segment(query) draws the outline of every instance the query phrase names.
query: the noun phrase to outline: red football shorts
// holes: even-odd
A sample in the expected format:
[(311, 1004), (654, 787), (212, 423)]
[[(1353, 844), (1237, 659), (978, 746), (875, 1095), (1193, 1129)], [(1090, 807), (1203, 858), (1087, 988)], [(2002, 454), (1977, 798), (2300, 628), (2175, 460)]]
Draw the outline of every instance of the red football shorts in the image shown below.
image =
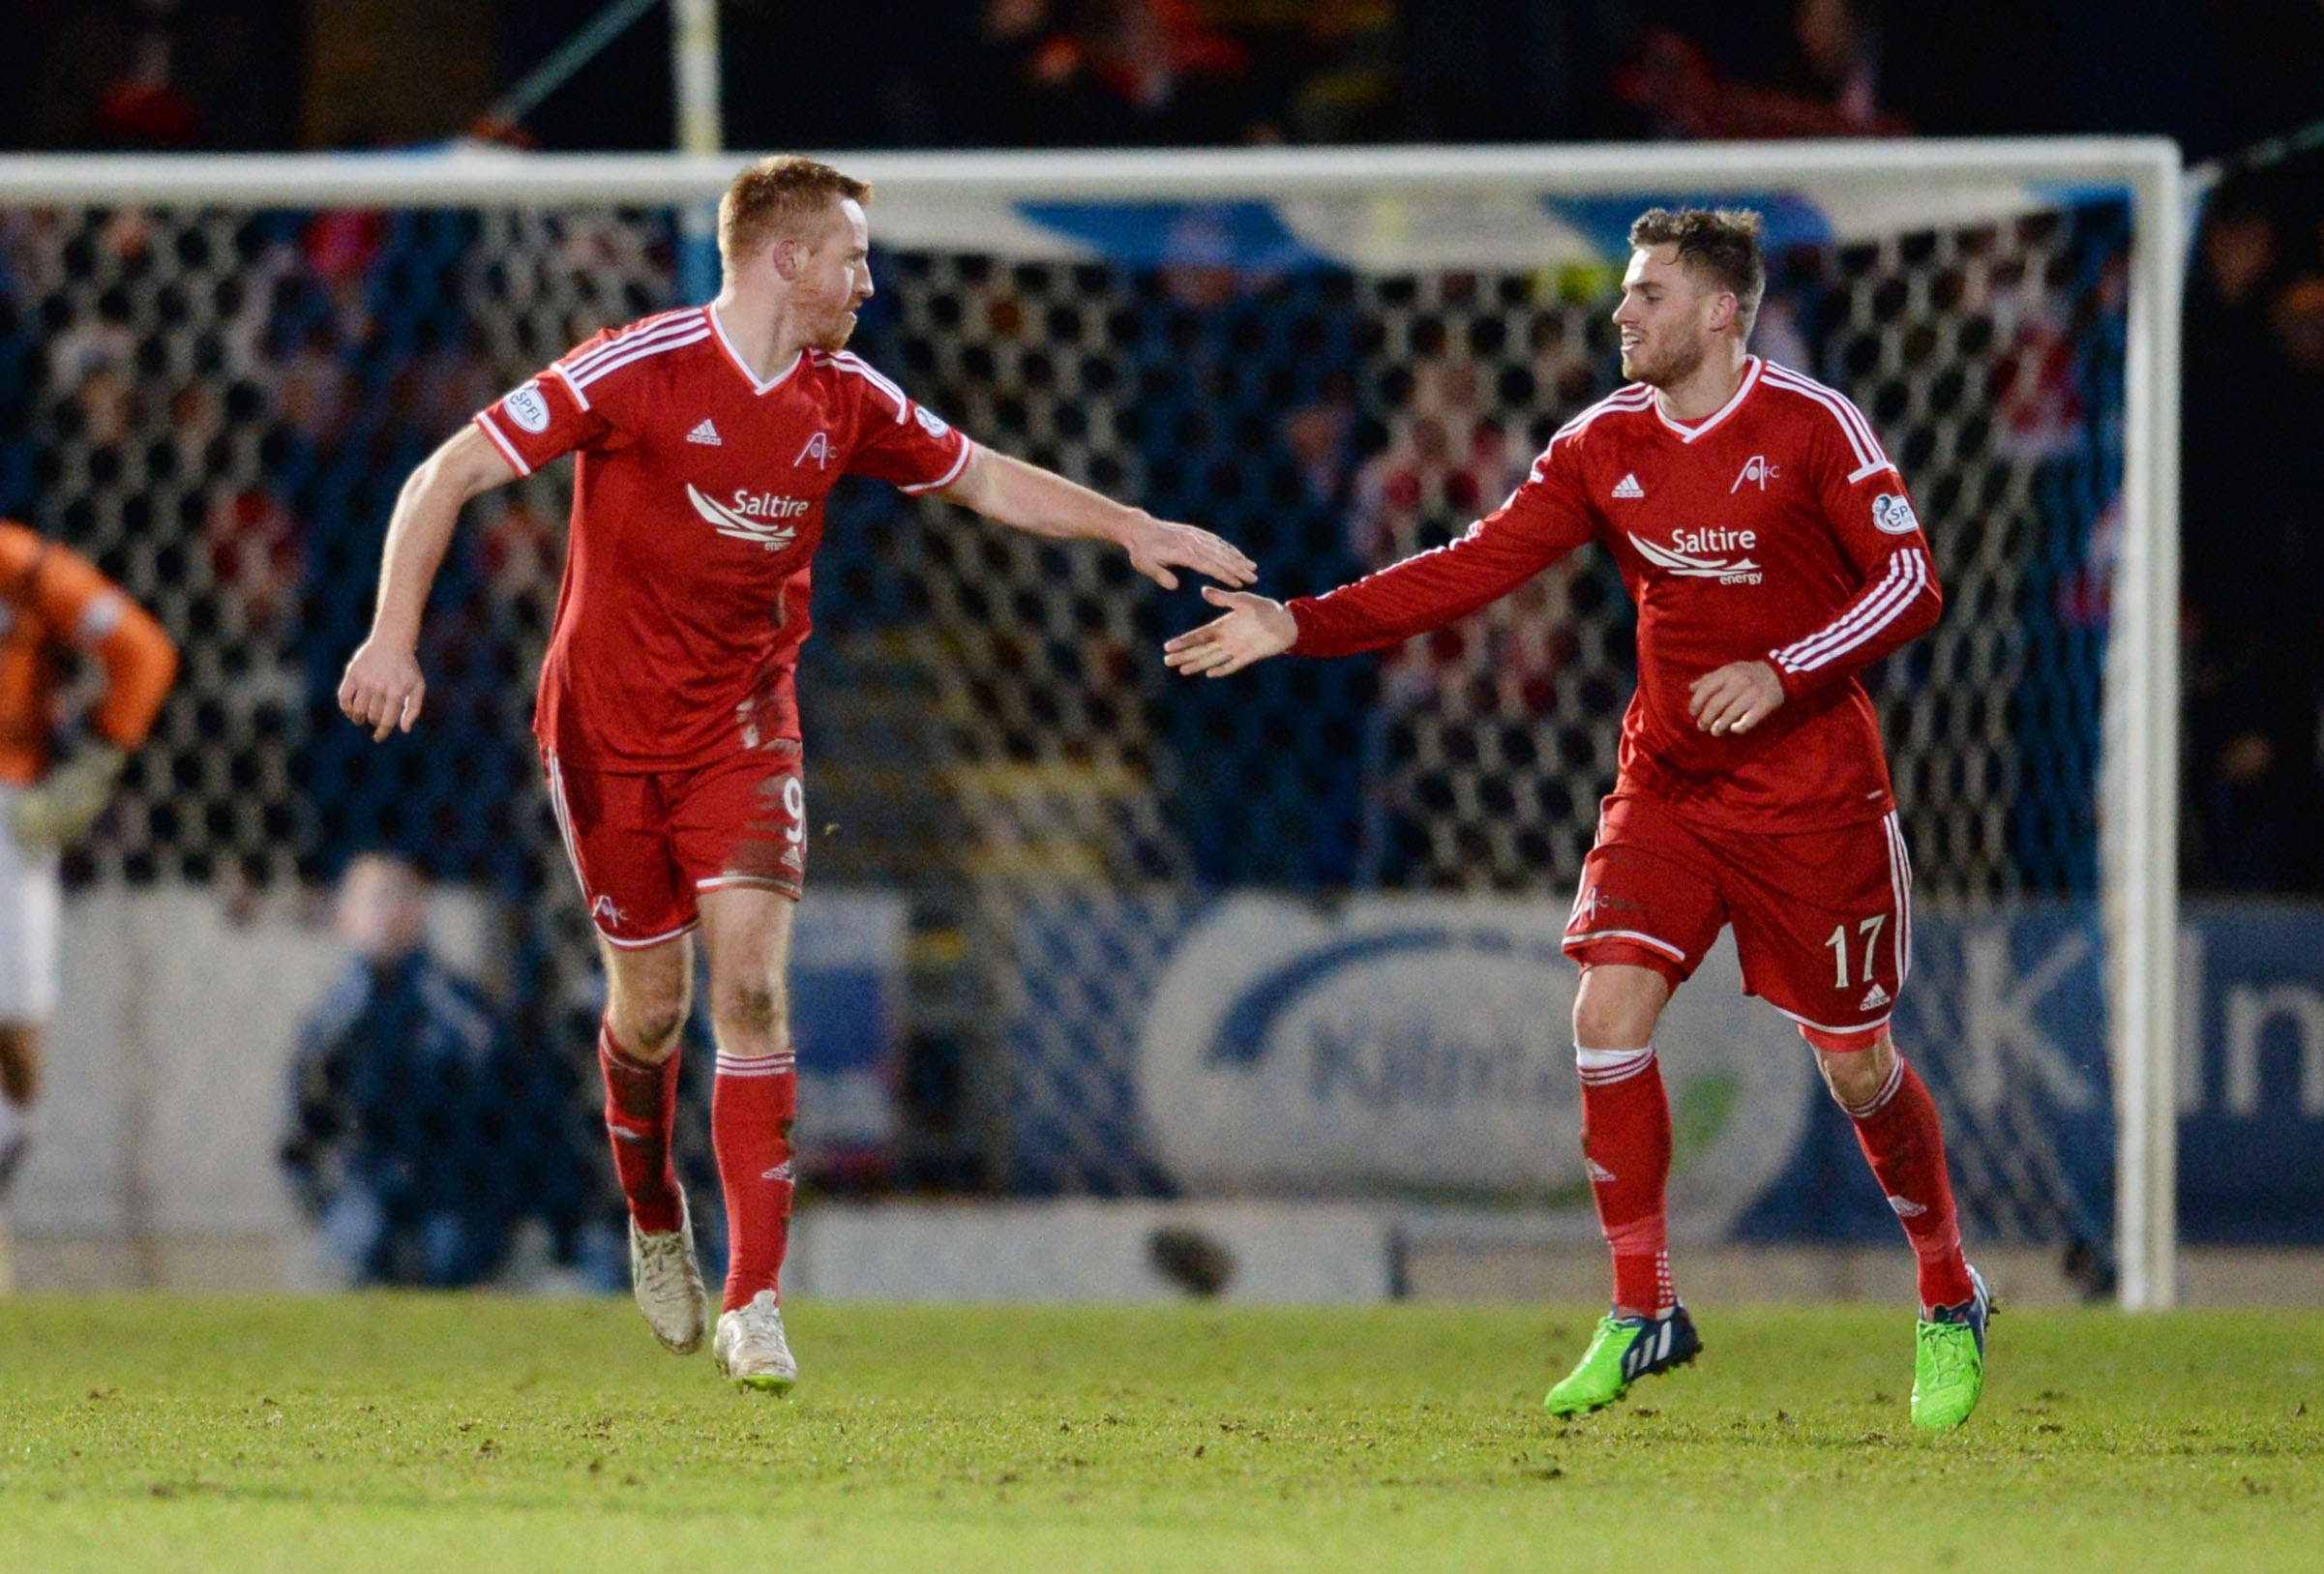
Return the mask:
[(1588, 857), (1563, 948), (1580, 964), (1624, 964), (1654, 967), (1677, 987), (1693, 974), (1725, 924), (1733, 924), (1746, 993), (1761, 996), (1802, 1026), (1835, 1035), (1875, 1030), (1887, 1023), (1910, 967), (1909, 863), (1895, 816), (1834, 830), (1787, 835), (1732, 832), (1692, 825), (1668, 807), (1636, 796), (1615, 795), (1604, 801), (1596, 843)]
[(639, 774), (601, 772), (565, 766), (552, 752), (542, 752), (551, 799), (593, 922), (608, 941), (620, 948), (641, 948), (672, 939), (698, 924), (697, 894), (734, 885), (770, 889), (795, 900), (801, 895), (807, 840), (801, 745), (796, 738), (773, 737), (716, 763), (688, 771)]

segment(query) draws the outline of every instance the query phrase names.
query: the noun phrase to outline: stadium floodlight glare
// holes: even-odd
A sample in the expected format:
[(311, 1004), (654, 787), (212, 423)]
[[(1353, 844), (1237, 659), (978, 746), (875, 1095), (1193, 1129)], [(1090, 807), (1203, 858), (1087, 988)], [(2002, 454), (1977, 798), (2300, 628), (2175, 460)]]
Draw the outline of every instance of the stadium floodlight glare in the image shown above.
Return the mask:
[[(2098, 854), (2116, 1138), (2114, 1239), (2120, 1301), (2129, 1308), (2164, 1308), (2175, 1302), (2175, 1100), (2178, 1024), (2176, 826), (2179, 371), (2185, 216), (2178, 147), (2156, 138), (1706, 145), (830, 155), (877, 186), (873, 237), (881, 245), (1067, 261), (1091, 255), (1087, 243), (1042, 214), (1071, 204), (1262, 204), (1306, 252), (1371, 275), (1467, 268), (1517, 273), (1585, 261), (1591, 245), (1571, 211), (1589, 198), (1643, 207), (1659, 193), (1695, 198), (1796, 196), (1824, 216), (1824, 239), (1844, 246), (1875, 236), (1969, 229), (2102, 193), (2129, 202), (2119, 520), (2106, 605)], [(530, 212), (575, 207), (670, 210), (716, 196), (747, 155), (544, 156), (462, 146), (431, 154), (170, 157), (0, 157), (0, 209), (310, 210), (376, 207)]]

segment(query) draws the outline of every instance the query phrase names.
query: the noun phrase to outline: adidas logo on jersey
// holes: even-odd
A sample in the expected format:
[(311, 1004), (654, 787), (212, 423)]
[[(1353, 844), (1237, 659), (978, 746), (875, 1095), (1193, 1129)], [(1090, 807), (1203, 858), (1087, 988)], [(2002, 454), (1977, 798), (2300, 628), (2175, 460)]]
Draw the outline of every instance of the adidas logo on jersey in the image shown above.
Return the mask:
[(1613, 490), (1612, 496), (1617, 499), (1640, 499), (1646, 495), (1634, 473), (1626, 473)]
[(1923, 1215), (1927, 1210), (1925, 1206), (1894, 1194), (1891, 1194), (1886, 1197), (1889, 1203), (1899, 1218), (1912, 1218)]
[(1591, 1180), (1594, 1183), (1607, 1183), (1617, 1179), (1616, 1174), (1593, 1159), (1586, 1159), (1586, 1165)]
[(1872, 1010), (1891, 1004), (1892, 997), (1882, 985), (1875, 982), (1862, 999), (1860, 1009)]
[(706, 417), (688, 433), (686, 440), (692, 443), (719, 446), (723, 446), (723, 441), (712, 421)]

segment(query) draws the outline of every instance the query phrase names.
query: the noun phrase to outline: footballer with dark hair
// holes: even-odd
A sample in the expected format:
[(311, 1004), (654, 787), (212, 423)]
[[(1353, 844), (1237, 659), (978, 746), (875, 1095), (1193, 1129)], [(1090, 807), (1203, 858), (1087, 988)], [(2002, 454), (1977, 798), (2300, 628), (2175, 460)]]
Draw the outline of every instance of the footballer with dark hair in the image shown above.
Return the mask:
[(1385, 647), (1471, 613), (1591, 541), (1612, 551), (1637, 609), (1638, 688), (1624, 720), (1618, 782), (1606, 800), (1563, 944), (1583, 973), (1573, 1016), (1588, 1173), (1613, 1261), (1613, 1305), (1577, 1367), (1547, 1395), (1552, 1413), (1586, 1412), (1616, 1401), (1635, 1380), (1688, 1361), (1703, 1348), (1669, 1270), (1664, 1195), (1673, 1133), (1654, 1038), (1664, 1005), (1732, 924), (1746, 988), (1798, 1024), (1918, 1257), (1921, 1310), (1911, 1418), (1926, 1428), (1959, 1425), (1981, 1393), (1989, 1293), (1963, 1256), (1936, 1107), (1888, 1029), (1910, 961), (1910, 872), (1876, 716), (1858, 674), (1935, 624), (1942, 597), (1906, 487), (1863, 415), (1839, 392), (1748, 353), (1748, 337), (1767, 283), (1756, 212), (1655, 209), (1636, 220), (1616, 322), (1626, 385), (1564, 426), (1512, 496), (1456, 540), (1325, 595), (1281, 604), (1254, 594), (1205, 589), (1225, 615), (1167, 642), (1166, 661), (1185, 673), (1222, 677), (1279, 653), (1329, 657)]

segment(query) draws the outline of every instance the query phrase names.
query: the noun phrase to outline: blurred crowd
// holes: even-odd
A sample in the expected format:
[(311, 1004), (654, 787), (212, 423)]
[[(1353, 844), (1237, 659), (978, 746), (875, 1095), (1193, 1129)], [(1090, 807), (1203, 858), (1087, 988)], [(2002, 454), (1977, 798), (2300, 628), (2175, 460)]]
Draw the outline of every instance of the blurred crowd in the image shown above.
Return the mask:
[[(2201, 159), (2324, 118), (2324, 0), (887, 0), (874, 8), (724, 0), (725, 132), (731, 146), (1099, 146), (2162, 132)], [(323, 704), (313, 687), (343, 653), (308, 645), (345, 620), (382, 502), (350, 478), (397, 469), (553, 344), (500, 346), (452, 306), (409, 307), (438, 262), (435, 241), (374, 214), (326, 214), (244, 233), (229, 320), (190, 369), (155, 376), (116, 299), (72, 321), (14, 324), (0, 342), (40, 344), (56, 428), (0, 431), (0, 494), (28, 495), (59, 479), (35, 469), (62, 438), (96, 461), (164, 432), (181, 470), (213, 476), (198, 523), (217, 609), (249, 655), (233, 683), (252, 714)], [(2324, 503), (2287, 456), (2324, 428), (2324, 181), (2313, 159), (2225, 182), (2206, 207), (2190, 272), (2185, 401), (2189, 876), (2197, 887), (2324, 891)], [(493, 97), (598, 13), (601, 0), (16, 0), (0, 37), (0, 148), (250, 150), (429, 141), (472, 130)], [(393, 755), (372, 761), (329, 728), (300, 768), (351, 784), (323, 846), (453, 846), (439, 873), (514, 878), (506, 809), (526, 761), (504, 743), (517, 696), (501, 671), (462, 668), (461, 648), (528, 644), (558, 566), (556, 522), (513, 492), (455, 565), (439, 621), (442, 715), (477, 772), (445, 804), (410, 804)], [(1282, 434), (1308, 506), (1342, 525), (1349, 558), (1372, 565), (1425, 543), (1427, 522), (1505, 492), (1532, 439), (1477, 415), (1473, 369), (1421, 354), (1396, 429), (1355, 446), (1347, 388), (1297, 402)], [(657, 7), (506, 135), (545, 149), (642, 148), (670, 142), (669, 21)], [(50, 300), (88, 238), (49, 233), (59, 215), (0, 214), (0, 271), (18, 301)], [(1565, 656), (1548, 618), (1508, 621), (1493, 636), (1504, 708), (1537, 711)], [(1392, 658), (1380, 677), (1391, 706), (1417, 704), (1473, 664), (1449, 648)], [(1530, 375), (1588, 382), (1589, 345), (1531, 344)], [(93, 241), (124, 256), (153, 242), (126, 213)], [(601, 301), (572, 330), (635, 314), (624, 301)], [(377, 310), (385, 289), (404, 297), (391, 334)], [(625, 259), (577, 257), (586, 275), (619, 273)], [(1569, 587), (1546, 581), (1530, 593), (1555, 605)]]
[(2324, 431), (2324, 169), (2312, 161), (2224, 183), (2209, 199), (2198, 235), (2187, 297), (2183, 499), (2190, 879), (2200, 888), (2324, 892), (2324, 494), (2296, 460)]
[[(852, 9), (790, 0), (723, 0), (726, 139), (734, 147), (1080, 146), (2144, 132), (2173, 134), (2198, 156), (2279, 131), (2312, 113), (2324, 69), (2324, 8), (2314, 0), (894, 0)], [(357, 0), (17, 0), (0, 39), (0, 71), (24, 88), (0, 104), (0, 145), (36, 148), (276, 149), (439, 139), (471, 129), (493, 98), (598, 14), (604, 0), (439, 0), (424, 8)], [(656, 7), (512, 132), (534, 145), (564, 150), (670, 145), (669, 22)]]

